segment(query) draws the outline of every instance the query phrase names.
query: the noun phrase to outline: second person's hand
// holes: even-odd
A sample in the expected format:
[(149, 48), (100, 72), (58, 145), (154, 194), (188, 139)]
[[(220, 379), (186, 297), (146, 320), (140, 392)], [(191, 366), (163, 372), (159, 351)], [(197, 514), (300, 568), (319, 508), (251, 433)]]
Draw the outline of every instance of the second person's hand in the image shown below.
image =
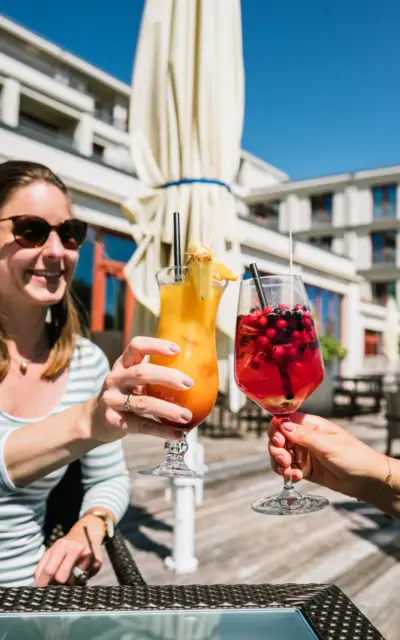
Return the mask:
[[(334, 423), (318, 416), (296, 413), (291, 416), (290, 420), (274, 418), (269, 425), (269, 451), (273, 468), (278, 473), (287, 478), (290, 470), (294, 482), (306, 479), (344, 494), (362, 499), (368, 492), (369, 482), (386, 477), (388, 470), (388, 463), (384, 455), (379, 453)], [(288, 450), (293, 448), (295, 455), (295, 463)]]

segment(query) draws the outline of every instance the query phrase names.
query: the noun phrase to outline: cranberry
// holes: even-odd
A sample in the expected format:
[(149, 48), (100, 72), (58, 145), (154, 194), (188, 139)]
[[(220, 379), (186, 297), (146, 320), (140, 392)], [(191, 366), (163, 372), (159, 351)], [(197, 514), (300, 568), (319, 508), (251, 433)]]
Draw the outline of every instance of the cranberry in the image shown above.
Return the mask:
[(310, 317), (306, 316), (305, 316), (303, 320), (303, 323), (306, 328), (310, 328), (312, 325), (312, 319)]
[(273, 308), (268, 306), (265, 306), (263, 312), (265, 316), (266, 314), (266, 316), (272, 313), (273, 312)]
[(282, 303), (278, 305), (278, 308), (284, 310), (286, 310), (288, 308), (287, 305), (286, 305)]
[(266, 336), (271, 340), (275, 338), (277, 333), (275, 329), (273, 328), (268, 328), (266, 332)]
[(279, 319), (276, 324), (276, 325), (279, 329), (283, 329), (287, 327), (287, 321), (282, 319)]
[(286, 349), (286, 353), (287, 357), (291, 358), (295, 358), (297, 355), (297, 349), (293, 346), (288, 346)]
[(300, 304), (296, 304), (294, 307), (295, 310), (303, 310), (303, 305)]
[(274, 347), (272, 354), (273, 359), (277, 360), (281, 359), (284, 355), (285, 351), (283, 347), (278, 345), (279, 346)]
[(254, 369), (254, 370), (258, 370), (260, 367), (262, 360), (257, 354), (256, 356), (254, 356), (250, 362), (250, 367)]
[(258, 349), (264, 350), (268, 347), (269, 343), (269, 339), (265, 336), (259, 336), (257, 339), (256, 344)]
[(268, 322), (267, 318), (263, 315), (262, 315), (258, 317), (258, 324), (261, 326), (266, 326)]
[(294, 342), (297, 342), (301, 340), (301, 332), (297, 330), (293, 330), (291, 335)]

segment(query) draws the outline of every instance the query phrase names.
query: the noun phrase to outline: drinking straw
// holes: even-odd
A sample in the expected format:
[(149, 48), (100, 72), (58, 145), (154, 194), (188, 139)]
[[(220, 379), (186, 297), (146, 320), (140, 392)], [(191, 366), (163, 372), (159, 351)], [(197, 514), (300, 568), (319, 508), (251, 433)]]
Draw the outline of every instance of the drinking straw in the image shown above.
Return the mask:
[(289, 263), (290, 285), (290, 308), (293, 309), (294, 302), (293, 297), (293, 242), (292, 231), (290, 228), (289, 235)]
[(258, 270), (256, 263), (252, 263), (251, 265), (250, 263), (250, 268), (254, 281), (257, 293), (261, 307), (263, 310), (267, 305), (267, 304), (263, 290)]
[(182, 267), (181, 244), (180, 221), (180, 216), (179, 212), (174, 212), (173, 216), (174, 224), (174, 235), (173, 239), (174, 247), (174, 264), (176, 268), (175, 280), (178, 281), (182, 280), (182, 272), (181, 267)]

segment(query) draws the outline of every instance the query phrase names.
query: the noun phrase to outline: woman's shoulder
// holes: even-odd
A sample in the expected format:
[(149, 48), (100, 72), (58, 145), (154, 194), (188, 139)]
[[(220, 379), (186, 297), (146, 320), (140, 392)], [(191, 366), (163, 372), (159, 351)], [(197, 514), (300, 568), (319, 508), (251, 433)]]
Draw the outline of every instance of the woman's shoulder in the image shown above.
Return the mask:
[(80, 335), (76, 337), (76, 346), (73, 360), (81, 367), (90, 369), (94, 376), (99, 370), (103, 371), (107, 371), (110, 369), (108, 360), (103, 350), (87, 338)]

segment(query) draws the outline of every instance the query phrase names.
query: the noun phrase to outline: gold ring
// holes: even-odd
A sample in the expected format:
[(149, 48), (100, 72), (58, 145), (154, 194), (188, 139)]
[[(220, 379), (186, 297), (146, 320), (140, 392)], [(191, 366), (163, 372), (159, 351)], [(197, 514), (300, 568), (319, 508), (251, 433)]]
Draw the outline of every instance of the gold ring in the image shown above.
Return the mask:
[(130, 402), (132, 395), (133, 394), (129, 393), (124, 403), (124, 410), (129, 413), (132, 413), (133, 411), (132, 407), (130, 403)]

